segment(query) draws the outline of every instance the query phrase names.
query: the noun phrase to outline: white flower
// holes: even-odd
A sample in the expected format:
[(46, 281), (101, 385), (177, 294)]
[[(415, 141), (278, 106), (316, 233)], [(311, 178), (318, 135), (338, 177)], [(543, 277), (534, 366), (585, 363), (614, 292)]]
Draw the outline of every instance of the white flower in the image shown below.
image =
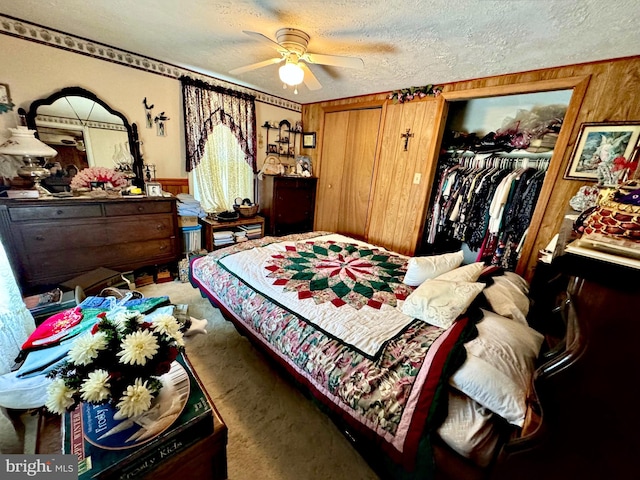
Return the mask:
[(110, 385), (108, 382), (110, 376), (109, 372), (103, 369), (99, 369), (89, 373), (87, 379), (82, 384), (80, 390), (82, 399), (89, 402), (101, 402), (108, 399), (110, 395), (110, 391), (109, 389)]
[(57, 378), (52, 381), (47, 388), (48, 397), (45, 404), (48, 410), (56, 414), (63, 414), (66, 410), (74, 404), (73, 396), (76, 392), (76, 390), (69, 388), (65, 383), (64, 379), (60, 378)]
[(180, 324), (175, 317), (167, 314), (161, 314), (153, 317), (153, 330), (162, 335), (165, 335), (176, 341), (177, 345), (184, 346), (183, 334), (180, 330), (181, 325)]
[(88, 365), (98, 356), (99, 352), (107, 347), (107, 340), (106, 335), (102, 332), (98, 332), (93, 335), (85, 335), (77, 339), (70, 349), (68, 354), (71, 361), (77, 365)]
[(140, 378), (136, 378), (134, 385), (129, 385), (121, 398), (120, 402), (116, 406), (120, 413), (126, 417), (132, 417), (145, 412), (150, 408), (153, 397), (147, 386), (147, 381), (143, 382)]
[(144, 315), (142, 315), (138, 312), (134, 311), (118, 311), (112, 318), (107, 312), (107, 318), (115, 323), (116, 327), (121, 331), (124, 327), (126, 322), (132, 318), (138, 317), (138, 325), (144, 321)]
[(117, 353), (123, 363), (145, 365), (148, 359), (151, 359), (157, 352), (159, 348), (156, 337), (149, 331), (146, 330), (142, 331), (137, 331), (127, 335), (121, 342), (121, 351)]

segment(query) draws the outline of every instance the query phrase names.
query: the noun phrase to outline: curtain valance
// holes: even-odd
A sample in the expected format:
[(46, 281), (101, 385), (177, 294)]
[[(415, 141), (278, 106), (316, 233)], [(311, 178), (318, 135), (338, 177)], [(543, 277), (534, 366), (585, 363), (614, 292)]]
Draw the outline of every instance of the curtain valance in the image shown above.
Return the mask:
[(186, 160), (186, 170), (190, 171), (200, 163), (208, 137), (212, 132), (215, 126), (222, 124), (230, 128), (245, 155), (245, 160), (256, 173), (256, 124), (255, 97), (248, 94), (213, 85), (187, 77), (181, 77), (185, 120)]

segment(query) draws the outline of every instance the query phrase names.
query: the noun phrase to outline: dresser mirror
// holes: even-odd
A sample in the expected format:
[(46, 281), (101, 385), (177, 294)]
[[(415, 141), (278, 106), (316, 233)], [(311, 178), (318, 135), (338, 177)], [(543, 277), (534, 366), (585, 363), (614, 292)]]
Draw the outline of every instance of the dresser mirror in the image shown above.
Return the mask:
[(79, 171), (88, 167), (103, 167), (126, 171), (132, 171), (136, 176), (133, 183), (140, 186), (143, 184), (143, 164), (139, 149), (139, 143), (136, 124), (130, 124), (123, 114), (114, 110), (107, 104), (93, 93), (80, 87), (69, 87), (56, 92), (47, 98), (33, 101), (27, 114), (27, 124), (29, 128), (35, 129), (40, 140), (49, 145), (57, 151), (58, 155), (50, 160), (51, 176), (42, 182), (51, 192), (67, 190), (71, 178)]

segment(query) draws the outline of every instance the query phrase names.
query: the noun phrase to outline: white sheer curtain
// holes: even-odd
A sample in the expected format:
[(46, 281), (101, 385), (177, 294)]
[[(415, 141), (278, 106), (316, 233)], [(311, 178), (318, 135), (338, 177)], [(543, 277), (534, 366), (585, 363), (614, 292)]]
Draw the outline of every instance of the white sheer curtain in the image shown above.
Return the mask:
[(207, 212), (218, 212), (231, 209), (236, 197), (253, 199), (254, 183), (252, 167), (246, 162), (244, 153), (236, 137), (228, 126), (220, 124), (214, 127), (206, 142), (200, 163), (192, 169), (194, 181), (194, 198), (199, 201), (203, 209)]
[(3, 245), (0, 241), (0, 368), (0, 375), (8, 373), (11, 369), (23, 343), (35, 329), (35, 321), (23, 302), (21, 293), (17, 284)]

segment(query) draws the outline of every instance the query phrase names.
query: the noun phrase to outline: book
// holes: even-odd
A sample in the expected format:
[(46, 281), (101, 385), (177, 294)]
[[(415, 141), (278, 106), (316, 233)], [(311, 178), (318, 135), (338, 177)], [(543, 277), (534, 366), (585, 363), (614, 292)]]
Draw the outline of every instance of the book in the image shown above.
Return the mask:
[(25, 297), (23, 299), (25, 305), (29, 311), (33, 314), (46, 309), (59, 305), (62, 299), (62, 291), (58, 288), (57, 288), (50, 291)]
[(83, 300), (79, 292), (75, 291), (70, 291), (62, 292), (58, 301), (38, 307), (37, 309), (30, 310), (37, 324), (38, 324), (55, 314), (64, 310), (73, 308)]
[[(158, 410), (153, 409), (135, 420), (114, 420), (113, 411), (110, 406), (85, 404), (64, 415), (62, 426), (63, 434), (63, 444), (62, 453), (78, 455), (78, 480), (98, 479), (103, 480), (136, 480), (161, 465), (163, 461), (184, 450), (213, 433), (213, 408), (204, 389), (184, 355), (180, 354), (173, 364), (170, 372), (162, 377), (164, 385), (155, 405), (161, 405)], [(165, 398), (161, 399), (164, 390)]]

